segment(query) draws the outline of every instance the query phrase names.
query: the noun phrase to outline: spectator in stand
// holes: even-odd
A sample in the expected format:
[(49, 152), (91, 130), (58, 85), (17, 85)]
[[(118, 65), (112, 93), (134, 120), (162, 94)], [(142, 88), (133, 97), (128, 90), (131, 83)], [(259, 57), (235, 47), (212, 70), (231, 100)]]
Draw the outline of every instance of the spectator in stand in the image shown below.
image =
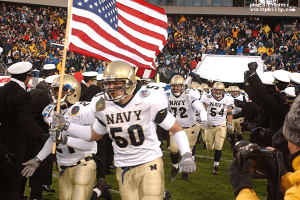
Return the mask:
[(237, 55), (243, 55), (244, 49), (244, 48), (240, 42), (239, 45), (236, 47)]

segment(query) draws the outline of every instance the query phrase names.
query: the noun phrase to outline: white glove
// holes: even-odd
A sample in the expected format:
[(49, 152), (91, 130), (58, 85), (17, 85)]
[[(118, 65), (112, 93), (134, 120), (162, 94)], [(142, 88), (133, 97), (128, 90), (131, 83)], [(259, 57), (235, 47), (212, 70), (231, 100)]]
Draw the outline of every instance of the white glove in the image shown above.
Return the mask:
[(27, 167), (24, 167), (24, 168), (21, 173), (24, 178), (26, 175), (26, 178), (31, 177), (34, 173), (35, 171), (39, 166), (38, 158), (37, 157), (35, 158), (30, 160), (25, 163), (23, 163), (21, 164)]
[(233, 127), (232, 123), (229, 123), (227, 126), (228, 133), (229, 131), (230, 133), (233, 129)]
[(50, 137), (53, 142), (60, 143), (66, 145), (68, 138), (65, 134), (62, 134), (62, 131), (58, 129), (49, 129), (49, 131)]
[(192, 153), (190, 152), (188, 152), (183, 155), (182, 156), (181, 162), (179, 164), (179, 173), (194, 173), (196, 170), (196, 165), (192, 157)]
[(52, 126), (53, 128), (57, 128), (61, 130), (67, 130), (69, 126), (70, 123), (66, 121), (63, 115), (59, 113), (55, 112), (54, 111), (54, 115), (52, 115)]
[(207, 121), (202, 121), (201, 124), (201, 128), (204, 129), (209, 128), (211, 125), (211, 123)]

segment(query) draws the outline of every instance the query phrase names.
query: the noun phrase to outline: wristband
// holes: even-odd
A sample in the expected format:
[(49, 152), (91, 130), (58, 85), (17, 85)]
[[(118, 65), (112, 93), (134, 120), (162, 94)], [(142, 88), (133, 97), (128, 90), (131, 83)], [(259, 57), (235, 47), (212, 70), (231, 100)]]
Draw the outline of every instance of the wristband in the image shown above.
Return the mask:
[(41, 161), (38, 157), (36, 157), (32, 159), (38, 163), (42, 162)]

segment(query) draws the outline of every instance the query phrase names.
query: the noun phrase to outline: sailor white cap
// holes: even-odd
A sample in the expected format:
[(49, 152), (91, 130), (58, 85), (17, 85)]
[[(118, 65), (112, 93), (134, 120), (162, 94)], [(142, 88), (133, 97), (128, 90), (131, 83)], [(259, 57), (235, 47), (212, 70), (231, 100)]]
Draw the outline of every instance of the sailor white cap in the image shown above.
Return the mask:
[(286, 82), (284, 83), (289, 83), (290, 81), (289, 74), (291, 73), (285, 70), (275, 70), (273, 73), (273, 75), (276, 80), (277, 81)]
[(300, 85), (300, 73), (290, 73), (289, 76), (291, 84), (292, 83), (296, 85)]
[(43, 66), (43, 70), (51, 70), (56, 69), (56, 66), (53, 64), (46, 64)]
[(283, 92), (285, 93), (287, 97), (292, 97), (296, 98), (295, 87), (287, 87)]
[(8, 68), (8, 72), (11, 74), (22, 74), (27, 72), (31, 70), (32, 66), (33, 65), (29, 62), (27, 62), (21, 61), (23, 62), (19, 62), (12, 65)]
[(274, 81), (275, 79), (273, 75), (273, 72), (263, 72), (265, 73), (258, 74), (263, 84), (270, 85), (274, 85)]
[(103, 79), (103, 74), (98, 74), (96, 78), (96, 80), (100, 81), (101, 80)]
[(52, 76), (48, 76), (45, 80), (46, 83), (48, 84), (52, 84), (54, 80), (57, 76), (61, 76), (59, 75), (50, 75)]
[(92, 77), (90, 78), (95, 77), (99, 74), (97, 72), (93, 71), (90, 71), (82, 73), (82, 76), (87, 77)]

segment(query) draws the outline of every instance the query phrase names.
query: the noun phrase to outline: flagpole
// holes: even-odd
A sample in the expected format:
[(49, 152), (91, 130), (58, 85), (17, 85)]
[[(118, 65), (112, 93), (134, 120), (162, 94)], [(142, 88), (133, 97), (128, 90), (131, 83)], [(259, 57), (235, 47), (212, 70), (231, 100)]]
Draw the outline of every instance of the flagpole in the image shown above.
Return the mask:
[[(60, 113), (60, 108), (62, 93), (63, 81), (65, 72), (65, 68), (66, 58), (68, 47), (67, 49), (68, 44), (68, 40), (70, 28), (71, 13), (73, 2), (73, 0), (69, 0), (68, 7), (68, 14), (67, 18), (66, 31), (64, 44), (63, 55), (62, 65), (60, 81), (58, 97), (57, 103), (57, 107), (56, 112), (59, 113)], [(56, 150), (56, 142), (53, 142), (52, 149), (52, 154), (55, 154)]]

